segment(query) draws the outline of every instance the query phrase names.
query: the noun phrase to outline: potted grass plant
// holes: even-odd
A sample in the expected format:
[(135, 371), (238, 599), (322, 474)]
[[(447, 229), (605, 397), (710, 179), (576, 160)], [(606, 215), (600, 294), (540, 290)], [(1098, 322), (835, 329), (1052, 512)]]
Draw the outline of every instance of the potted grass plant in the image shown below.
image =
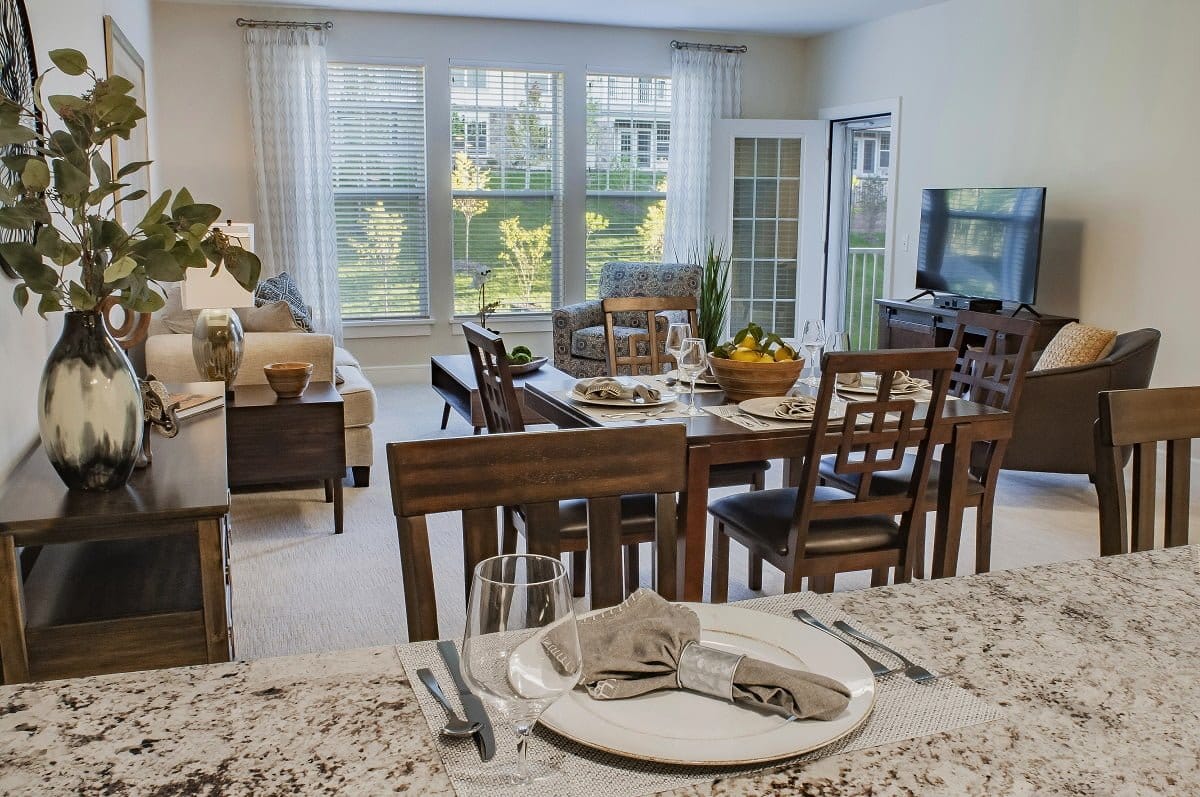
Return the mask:
[[(143, 411), (139, 380), (124, 353), (110, 335), (98, 310), (110, 297), (128, 312), (153, 312), (165, 304), (161, 284), (182, 281), (189, 268), (226, 269), (244, 288), (253, 289), (260, 271), (259, 260), (212, 226), (222, 213), (217, 206), (196, 202), (187, 190), (161, 192), (142, 216), (119, 220), (117, 211), (123, 204), (146, 197), (147, 191), (130, 189), (122, 180), (151, 165), (148, 161), (123, 164), (115, 173), (105, 156), (114, 137), (127, 138), (146, 113), (129, 93), (135, 85), (117, 74), (102, 79), (77, 50), (61, 49), (49, 53), (54, 69), (88, 82), (83, 93), (42, 96), (43, 72), (34, 85), (34, 107), (24, 107), (0, 95), (0, 143), (8, 178), (0, 180), (0, 225), (8, 234), (0, 245), (0, 258), (19, 279), (11, 295), (22, 311), (35, 296), (37, 313), (65, 312), (63, 331), (45, 366), (38, 394), (39, 431), (44, 449), (60, 477), (71, 489), (113, 490), (127, 483), (141, 446)], [(49, 109), (62, 124), (51, 130)]]
[(710, 237), (703, 251), (698, 250), (694, 253), (693, 260), (702, 266), (701, 287), (698, 309), (698, 333), (705, 341), (707, 351), (714, 351), (721, 344), (726, 324), (730, 293), (730, 263), (723, 247)]

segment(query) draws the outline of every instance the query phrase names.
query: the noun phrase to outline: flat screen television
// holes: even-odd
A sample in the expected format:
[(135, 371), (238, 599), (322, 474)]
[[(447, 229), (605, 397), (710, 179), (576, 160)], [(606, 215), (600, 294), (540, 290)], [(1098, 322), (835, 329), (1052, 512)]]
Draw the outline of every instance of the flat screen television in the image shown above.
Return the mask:
[(977, 188), (927, 189), (923, 191), (920, 235), (916, 279), (916, 288), (968, 297), (1032, 304), (1036, 297), (1046, 191), (1045, 187), (1019, 187), (1015, 188)]

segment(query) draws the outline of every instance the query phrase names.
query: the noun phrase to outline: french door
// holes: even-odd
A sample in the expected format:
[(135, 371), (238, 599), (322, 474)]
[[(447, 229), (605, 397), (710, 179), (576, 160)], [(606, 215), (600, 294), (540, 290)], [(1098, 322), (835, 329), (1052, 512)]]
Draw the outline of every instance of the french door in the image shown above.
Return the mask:
[(737, 330), (752, 321), (784, 337), (796, 337), (804, 318), (822, 318), (824, 306), (824, 256), (829, 122), (815, 121), (733, 119), (714, 122), (711, 149), (710, 229), (731, 257), (730, 330)]

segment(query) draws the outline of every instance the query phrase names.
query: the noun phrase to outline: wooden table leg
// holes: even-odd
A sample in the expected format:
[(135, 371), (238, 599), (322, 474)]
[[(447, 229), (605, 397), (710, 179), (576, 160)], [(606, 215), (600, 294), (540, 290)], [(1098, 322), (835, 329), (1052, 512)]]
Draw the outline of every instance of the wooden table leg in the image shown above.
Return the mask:
[(952, 431), (951, 441), (943, 447), (939, 478), (933, 559), (931, 577), (937, 579), (956, 575), (965, 502), (965, 494), (969, 471), (972, 440), (968, 424), (957, 424)]
[(343, 534), (343, 497), (344, 493), (342, 480), (338, 479), (333, 479), (332, 484), (335, 528), (335, 534)]
[(445, 402), (442, 414), (440, 428), (443, 430), (447, 429), (449, 416), (451, 411), (451, 406), (449, 402)]
[(324, 481), (325, 502), (330, 504), (333, 500), (333, 479), (328, 479)]
[(711, 462), (711, 449), (705, 443), (688, 447), (687, 488), (680, 496), (679, 503), (680, 519), (679, 523), (677, 563), (679, 574), (679, 593), (681, 600), (698, 602), (703, 600), (704, 569), (706, 559), (707, 503)]
[(13, 537), (0, 534), (0, 662), (2, 666), (3, 682), (8, 684), (29, 681), (28, 653), (25, 636), (25, 622), (20, 564), (16, 552)]
[(224, 566), (221, 537), (221, 520), (217, 518), (200, 519), (196, 523), (204, 617), (209, 663), (230, 661)]

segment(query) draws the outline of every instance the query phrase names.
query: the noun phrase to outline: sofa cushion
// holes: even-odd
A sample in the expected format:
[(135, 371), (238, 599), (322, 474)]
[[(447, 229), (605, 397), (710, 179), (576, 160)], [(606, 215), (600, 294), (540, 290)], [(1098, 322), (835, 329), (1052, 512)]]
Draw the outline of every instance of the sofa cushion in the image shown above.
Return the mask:
[(255, 305), (260, 306), (282, 300), (286, 302), (297, 325), (309, 332), (313, 331), (312, 319), (308, 306), (303, 297), (297, 284), (286, 271), (259, 283), (254, 293)]
[(1072, 322), (1064, 326), (1049, 343), (1032, 370), (1037, 371), (1059, 368), (1088, 365), (1108, 355), (1114, 346), (1117, 333), (1115, 331)]
[(239, 308), (235, 309), (245, 332), (299, 332), (306, 331), (296, 324), (289, 305), (281, 300), (254, 307)]
[(349, 366), (357, 368), (361, 367), (359, 362), (346, 348), (340, 347), (335, 347), (334, 354), (334, 362), (336, 366)]
[[(572, 356), (607, 362), (607, 346), (604, 326), (592, 326), (575, 330), (572, 336)], [(644, 329), (634, 327), (614, 326), (614, 334), (619, 352), (627, 352), (629, 347), (629, 337), (634, 334), (647, 335)], [(638, 344), (638, 355), (647, 357), (649, 352), (648, 340), (642, 339)]]
[(340, 366), (339, 370), (345, 381), (336, 387), (344, 402), (344, 426), (348, 428), (369, 425), (375, 420), (376, 402), (373, 387), (358, 368), (351, 366)]

